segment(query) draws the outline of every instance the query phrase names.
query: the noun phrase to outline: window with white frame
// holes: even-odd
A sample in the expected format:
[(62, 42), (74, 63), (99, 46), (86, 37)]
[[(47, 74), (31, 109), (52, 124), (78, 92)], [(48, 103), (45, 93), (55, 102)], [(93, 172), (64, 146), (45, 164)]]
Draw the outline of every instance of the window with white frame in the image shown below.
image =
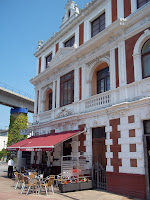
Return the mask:
[(64, 47), (72, 47), (74, 45), (75, 41), (75, 36), (72, 37), (64, 43)]
[(150, 77), (150, 39), (147, 41), (146, 41), (142, 48), (141, 57), (142, 55), (142, 72), (143, 78), (145, 78)]
[(50, 54), (46, 57), (46, 68), (48, 68), (48, 65), (49, 63), (52, 59), (52, 53)]
[(97, 73), (97, 94), (105, 92), (109, 90), (110, 90), (110, 78), (109, 71), (109, 67), (105, 68), (101, 70), (100, 69)]
[(137, 0), (137, 8), (139, 8), (143, 6), (145, 4), (150, 1), (150, 0)]
[(63, 106), (70, 104), (74, 101), (74, 71), (71, 71), (60, 78), (60, 105)]
[(91, 37), (93, 37), (103, 30), (105, 29), (105, 12), (102, 14), (92, 22), (91, 23)]

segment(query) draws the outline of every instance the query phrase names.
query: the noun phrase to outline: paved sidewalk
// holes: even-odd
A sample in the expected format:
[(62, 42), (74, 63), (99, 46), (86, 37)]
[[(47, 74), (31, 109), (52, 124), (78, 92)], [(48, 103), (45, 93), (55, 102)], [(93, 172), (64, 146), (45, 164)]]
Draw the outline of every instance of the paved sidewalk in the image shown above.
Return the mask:
[(14, 180), (12, 179), (7, 178), (7, 166), (6, 162), (5, 164), (0, 163), (0, 200), (43, 200), (49, 199), (52, 200), (95, 200), (127, 200), (131, 198), (123, 197), (123, 196), (110, 193), (98, 190), (88, 190), (72, 192), (64, 193), (60, 193), (58, 189), (56, 187), (54, 195), (53, 196), (51, 191), (50, 191), (48, 196), (47, 197), (43, 189), (43, 191), (42, 194), (38, 195), (37, 194), (29, 193), (30, 194), (26, 196), (24, 192), (21, 196), (20, 191), (20, 189), (14, 189)]

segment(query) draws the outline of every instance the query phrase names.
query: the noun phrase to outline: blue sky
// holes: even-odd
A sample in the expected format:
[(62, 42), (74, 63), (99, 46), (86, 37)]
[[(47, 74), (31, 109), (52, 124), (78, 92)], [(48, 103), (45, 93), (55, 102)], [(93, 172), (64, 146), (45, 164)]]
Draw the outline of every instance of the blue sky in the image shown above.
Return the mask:
[[(48, 0), (0, 0), (0, 82), (4, 83), (24, 92), (29, 94), (34, 95), (34, 88), (29, 80), (35, 76), (36, 66), (36, 59), (33, 54), (36, 52), (37, 45), (39, 40), (47, 41), (49, 37), (59, 30), (65, 11), (64, 7), (66, 6), (67, 0), (54, 0), (56, 1)], [(7, 126), (9, 126), (10, 108), (5, 106), (0, 105), (0, 129), (3, 129)], [(75, 0), (75, 3), (81, 8), (83, 8), (86, 2), (87, 4), (91, 0)], [(32, 114), (29, 114), (28, 117), (29, 121), (32, 122)]]

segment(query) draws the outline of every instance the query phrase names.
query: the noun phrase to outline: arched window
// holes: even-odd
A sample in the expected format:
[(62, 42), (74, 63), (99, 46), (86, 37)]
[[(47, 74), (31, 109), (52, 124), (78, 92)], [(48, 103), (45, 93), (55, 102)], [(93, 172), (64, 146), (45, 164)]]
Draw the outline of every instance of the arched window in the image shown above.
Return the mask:
[(93, 73), (92, 82), (92, 88), (91, 95), (94, 95), (105, 92), (109, 90), (110, 90), (110, 82), (109, 67), (107, 63), (101, 63), (101, 64), (97, 66)]
[(97, 94), (102, 93), (106, 91), (110, 90), (110, 80), (109, 71), (109, 67), (105, 68), (97, 72)]
[(49, 89), (46, 94), (45, 105), (45, 111), (53, 109), (52, 108), (52, 89)]
[(143, 45), (141, 55), (142, 53), (142, 72), (143, 78), (146, 78), (150, 76), (150, 39)]
[(68, 11), (68, 18), (70, 18), (71, 14), (70, 8)]

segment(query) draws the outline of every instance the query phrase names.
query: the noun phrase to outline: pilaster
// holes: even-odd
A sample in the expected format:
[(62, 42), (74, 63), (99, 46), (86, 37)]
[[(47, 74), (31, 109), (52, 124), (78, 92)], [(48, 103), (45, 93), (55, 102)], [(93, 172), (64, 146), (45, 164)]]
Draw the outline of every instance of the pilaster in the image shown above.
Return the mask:
[(119, 71), (119, 86), (125, 86), (127, 84), (126, 77), (126, 62), (125, 47), (125, 41), (123, 41), (119, 43), (118, 48), (118, 55)]
[(57, 78), (57, 85), (56, 98), (56, 108), (59, 108), (60, 106), (60, 78), (61, 77)]
[(53, 91), (52, 95), (53, 93), (52, 98), (53, 98), (52, 101), (52, 109), (55, 109), (55, 86), (56, 88), (55, 79), (53, 82)]
[(78, 102), (79, 100), (79, 68), (75, 68), (74, 73), (74, 102)]

